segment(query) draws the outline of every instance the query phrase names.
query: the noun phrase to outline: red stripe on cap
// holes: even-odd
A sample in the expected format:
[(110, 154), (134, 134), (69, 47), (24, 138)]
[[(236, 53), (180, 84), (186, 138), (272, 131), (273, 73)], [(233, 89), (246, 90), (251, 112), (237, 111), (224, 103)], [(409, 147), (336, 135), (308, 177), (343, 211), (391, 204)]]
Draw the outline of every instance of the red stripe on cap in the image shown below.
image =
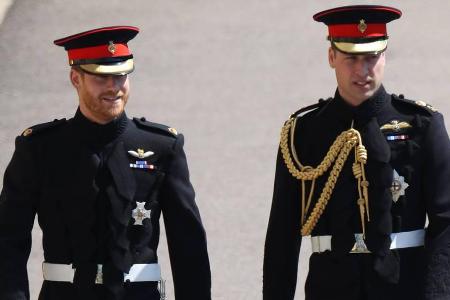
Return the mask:
[(329, 35), (331, 38), (342, 37), (354, 38), (363, 37), (379, 37), (386, 36), (387, 34), (386, 24), (377, 24), (374, 23), (370, 24), (365, 24), (367, 25), (366, 29), (362, 32), (359, 28), (359, 24), (337, 24), (328, 26), (329, 31)]
[(110, 45), (105, 45), (90, 47), (83, 48), (73, 49), (68, 50), (69, 60), (92, 59), (127, 56), (131, 54), (127, 45), (128, 44), (114, 44), (114, 51), (110, 51)]

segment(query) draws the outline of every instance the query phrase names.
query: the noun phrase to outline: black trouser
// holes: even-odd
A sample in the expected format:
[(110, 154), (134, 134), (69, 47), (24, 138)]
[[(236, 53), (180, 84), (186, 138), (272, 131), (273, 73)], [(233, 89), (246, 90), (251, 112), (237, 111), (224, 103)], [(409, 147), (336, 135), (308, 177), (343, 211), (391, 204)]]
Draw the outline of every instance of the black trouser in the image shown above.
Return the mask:
[(422, 247), (398, 250), (400, 255), (400, 280), (398, 284), (391, 284), (384, 281), (373, 269), (373, 259), (371, 254), (349, 254), (339, 258), (335, 258), (330, 252), (321, 253), (313, 253), (310, 259), (309, 272), (305, 286), (305, 300), (400, 300), (404, 299), (419, 300), (423, 297), (424, 252)]
[(76, 289), (71, 283), (61, 282), (54, 282), (44, 281), (39, 297), (39, 300), (160, 300), (160, 295), (158, 289), (158, 282), (148, 282), (126, 283), (124, 285), (124, 296), (116, 296), (107, 291), (102, 285), (95, 285), (93, 288), (93, 293), (90, 293), (89, 299), (84, 298), (80, 298), (79, 294)]

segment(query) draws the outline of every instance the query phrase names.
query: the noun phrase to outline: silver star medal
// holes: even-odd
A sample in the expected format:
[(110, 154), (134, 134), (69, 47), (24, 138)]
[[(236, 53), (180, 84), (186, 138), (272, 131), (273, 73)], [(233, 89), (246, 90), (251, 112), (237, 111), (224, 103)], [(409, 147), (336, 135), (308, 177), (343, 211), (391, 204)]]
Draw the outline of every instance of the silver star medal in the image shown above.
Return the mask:
[(399, 197), (405, 195), (405, 191), (409, 186), (409, 184), (405, 181), (404, 177), (399, 175), (395, 169), (393, 172), (393, 180), (391, 188), (392, 195), (393, 197), (393, 201), (396, 202), (398, 201)]
[(151, 215), (151, 210), (149, 210), (145, 209), (145, 202), (135, 202), (137, 203), (137, 207), (132, 211), (132, 216), (135, 221), (134, 225), (143, 225), (143, 220), (148, 219), (150, 219)]

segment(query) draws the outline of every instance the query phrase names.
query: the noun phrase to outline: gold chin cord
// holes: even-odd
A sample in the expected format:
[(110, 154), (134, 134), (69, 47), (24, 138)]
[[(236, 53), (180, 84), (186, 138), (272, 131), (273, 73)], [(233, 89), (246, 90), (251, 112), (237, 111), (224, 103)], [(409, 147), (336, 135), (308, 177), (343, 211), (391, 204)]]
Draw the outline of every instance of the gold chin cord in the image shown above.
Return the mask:
[[(356, 130), (352, 128), (341, 133), (332, 144), (323, 160), (316, 168), (302, 165), (295, 150), (294, 141), (294, 136), (297, 118), (291, 117), (283, 127), (281, 132), (280, 147), (284, 161), (289, 171), (293, 177), (301, 181), (301, 226), (302, 224), (301, 232), (302, 236), (310, 235), (317, 223), (326, 207), (334, 189), (336, 182), (349, 155), (354, 148), (355, 158), (352, 169), (357, 182), (359, 197), (357, 201), (360, 211), (363, 236), (365, 236), (365, 215), (370, 222), (368, 196), (368, 189), (369, 183), (366, 178), (364, 166), (367, 161), (367, 151), (363, 145), (360, 133)], [(327, 180), (318, 200), (311, 212), (308, 218), (306, 218), (310, 207), (315, 185), (315, 180), (332, 167)], [(309, 191), (308, 198), (306, 201), (306, 193), (307, 185), (309, 185)], [(307, 184), (308, 180), (312, 183)]]

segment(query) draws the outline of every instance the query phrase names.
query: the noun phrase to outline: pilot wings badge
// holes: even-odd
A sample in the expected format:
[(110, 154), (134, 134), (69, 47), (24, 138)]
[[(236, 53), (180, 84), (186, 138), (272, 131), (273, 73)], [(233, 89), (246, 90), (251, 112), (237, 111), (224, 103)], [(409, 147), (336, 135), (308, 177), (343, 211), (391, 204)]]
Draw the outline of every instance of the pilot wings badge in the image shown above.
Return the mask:
[(137, 151), (131, 150), (128, 151), (129, 154), (134, 157), (142, 159), (146, 158), (154, 154), (154, 152), (150, 151), (145, 151), (142, 149), (137, 149)]

